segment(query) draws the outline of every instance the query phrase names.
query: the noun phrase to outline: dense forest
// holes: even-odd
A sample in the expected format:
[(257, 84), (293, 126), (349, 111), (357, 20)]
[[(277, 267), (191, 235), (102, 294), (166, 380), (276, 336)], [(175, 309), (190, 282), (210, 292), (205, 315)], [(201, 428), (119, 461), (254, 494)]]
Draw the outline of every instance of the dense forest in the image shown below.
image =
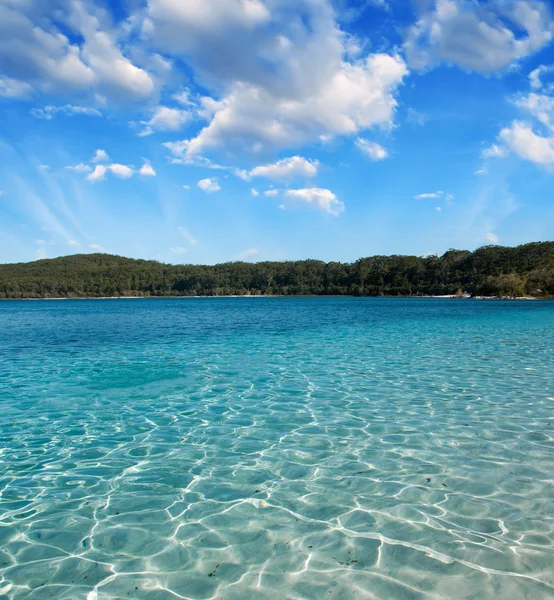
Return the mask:
[(110, 296), (281, 295), (316, 295), (395, 296), (464, 294), (492, 296), (554, 296), (554, 242), (529, 243), (518, 247), (485, 246), (474, 251), (450, 250), (441, 256), (377, 256), (360, 259), (353, 263), (325, 262), (314, 260), (251, 263), (235, 262), (209, 266), (164, 264), (154, 261), (138, 260), (104, 254), (75, 255), (26, 263), (0, 265), (0, 298), (104, 297)]

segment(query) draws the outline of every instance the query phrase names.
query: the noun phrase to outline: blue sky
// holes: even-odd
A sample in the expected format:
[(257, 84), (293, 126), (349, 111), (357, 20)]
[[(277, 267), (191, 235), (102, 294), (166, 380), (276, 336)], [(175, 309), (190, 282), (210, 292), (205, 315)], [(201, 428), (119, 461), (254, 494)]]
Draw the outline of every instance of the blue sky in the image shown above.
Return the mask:
[(520, 0), (167, 0), (0, 0), (0, 263), (98, 251), (175, 263), (213, 263), (234, 260), (284, 260), (306, 258), (347, 261), (375, 254), (440, 254), (452, 247), (473, 249), (492, 242), (507, 245), (554, 239), (554, 15), (549, 2)]

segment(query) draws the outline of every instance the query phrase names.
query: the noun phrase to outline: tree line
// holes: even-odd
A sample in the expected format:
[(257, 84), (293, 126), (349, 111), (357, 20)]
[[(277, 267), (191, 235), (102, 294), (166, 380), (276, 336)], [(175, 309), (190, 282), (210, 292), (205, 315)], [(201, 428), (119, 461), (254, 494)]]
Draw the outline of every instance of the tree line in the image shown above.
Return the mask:
[(85, 254), (0, 266), (0, 299), (72, 297), (140, 296), (297, 295), (407, 296), (464, 294), (494, 296), (554, 296), (554, 242), (536, 242), (515, 247), (485, 246), (472, 252), (452, 249), (441, 256), (432, 255), (424, 257), (399, 255), (362, 258), (352, 263), (330, 262), (311, 260), (248, 263), (232, 262), (212, 266), (164, 264), (156, 261), (139, 260), (105, 254)]

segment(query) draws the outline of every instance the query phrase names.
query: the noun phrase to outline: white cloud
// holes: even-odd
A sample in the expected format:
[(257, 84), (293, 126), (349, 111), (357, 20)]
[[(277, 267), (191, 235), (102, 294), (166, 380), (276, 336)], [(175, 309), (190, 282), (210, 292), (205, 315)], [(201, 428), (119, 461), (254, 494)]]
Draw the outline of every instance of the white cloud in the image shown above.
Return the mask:
[(107, 167), (103, 165), (97, 165), (92, 173), (91, 173), (86, 177), (90, 181), (96, 181), (103, 180), (107, 171)]
[(181, 226), (177, 226), (177, 230), (184, 239), (188, 242), (190, 246), (196, 245), (197, 241), (189, 231), (185, 228)]
[(139, 169), (138, 173), (143, 176), (156, 176), (156, 172), (151, 165), (150, 161), (145, 160), (143, 166)]
[(554, 133), (554, 97), (543, 94), (530, 93), (529, 95), (517, 97), (514, 102), (518, 108), (525, 110), (550, 130)]
[(30, 95), (32, 90), (50, 95), (63, 93), (103, 97), (118, 103), (148, 98), (155, 91), (155, 84), (150, 74), (132, 63), (124, 54), (118, 39), (118, 34), (111, 29), (108, 12), (96, 8), (93, 3), (76, 2), (56, 2), (55, 6), (38, 0), (26, 0), (22, 2), (1, 2), (0, 7), (0, 67), (4, 72), (12, 96)]
[(315, 188), (305, 188), (303, 189), (293, 189), (285, 191), (285, 196), (290, 199), (297, 200), (311, 204), (323, 211), (335, 216), (339, 216), (344, 210), (344, 203), (338, 199), (334, 193), (327, 189)]
[(507, 156), (508, 153), (506, 148), (498, 146), (497, 144), (493, 144), (488, 148), (484, 149), (481, 153), (481, 158), (485, 159), (494, 158), (501, 158)]
[(0, 76), (0, 97), (11, 98), (26, 98), (32, 95), (34, 89), (29, 84), (7, 77)]
[(422, 193), (414, 196), (414, 199), (434, 199), (441, 198), (444, 196), (444, 192), (439, 190), (440, 191), (428, 193)]
[(356, 141), (356, 145), (359, 150), (373, 161), (378, 161), (386, 159), (389, 155), (386, 149), (377, 143), (368, 141), (368, 140), (359, 137)]
[(40, 260), (48, 258), (48, 255), (46, 249), (42, 247), (36, 250), (36, 256), (38, 260)]
[[(550, 94), (554, 87), (549, 85), (542, 93), (532, 92), (526, 95), (521, 93), (510, 99), (512, 103), (529, 117), (535, 120), (534, 124), (521, 120), (515, 120), (508, 126), (502, 129), (498, 137), (499, 142), (506, 147), (502, 147), (494, 144), (482, 154), (485, 158), (496, 156), (506, 156), (509, 149), (521, 158), (539, 165), (550, 165), (554, 163), (554, 96)], [(540, 75), (554, 70), (554, 66), (543, 66), (532, 71), (529, 77), (531, 87), (536, 90), (542, 90), (543, 86)]]
[(188, 249), (184, 247), (178, 246), (179, 247), (174, 247), (170, 249), (170, 252), (173, 254), (186, 254), (188, 251)]
[(311, 178), (316, 176), (318, 172), (319, 164), (318, 160), (309, 160), (300, 156), (295, 156), (280, 160), (275, 163), (257, 166), (248, 174), (252, 177), (263, 177), (274, 180), (289, 179), (296, 177), (302, 177)]
[(410, 123), (416, 125), (422, 126), (428, 121), (428, 116), (424, 113), (422, 113), (411, 108), (408, 108), (406, 120)]
[(89, 245), (89, 248), (98, 252), (104, 252), (104, 250), (105, 250), (103, 246), (96, 244), (95, 245), (94, 243)]
[(259, 86), (236, 83), (221, 101), (203, 98), (203, 115), (211, 122), (195, 138), (167, 146), (179, 157), (190, 157), (224, 147), (236, 146), (256, 152), (296, 146), (319, 139), (322, 134), (353, 134), (377, 125), (387, 127), (392, 126), (396, 101), (392, 94), (408, 72), (401, 58), (384, 55), (373, 55), (363, 64), (343, 63), (342, 67), (321, 84), (321, 90), (312, 90), (307, 86), (298, 97), (283, 97), (275, 91)]
[(479, 176), (486, 175), (488, 172), (487, 168), (484, 167), (477, 170), (476, 170), (474, 174)]
[(67, 244), (71, 246), (76, 247), (80, 246), (79, 242), (78, 242), (75, 240), (70, 239), (70, 240), (67, 241)]
[(542, 65), (530, 72), (529, 77), (530, 85), (533, 90), (539, 90), (543, 87), (543, 83), (540, 77), (545, 74), (554, 72), (554, 65)]
[(249, 248), (237, 256), (237, 259), (241, 261), (245, 261), (251, 259), (260, 254), (260, 250), (256, 248)]
[(183, 188), (186, 190), (190, 190), (191, 188), (191, 186), (187, 184), (183, 185)]
[(208, 123), (196, 137), (172, 144), (169, 149), (180, 159), (203, 155), (212, 151), (237, 148), (250, 154), (294, 147), (321, 140), (322, 136), (353, 135), (373, 127), (389, 128), (393, 125), (396, 107), (395, 92), (409, 71), (400, 55), (380, 53), (368, 54), (366, 50), (354, 58), (349, 52), (351, 38), (341, 30), (335, 19), (336, 13), (328, 1), (299, 0), (300, 7), (288, 1), (263, 3), (259, 0), (191, 0), (179, 3), (168, 0), (150, 0), (147, 20), (143, 31), (162, 49), (178, 57), (184, 57), (214, 97), (205, 96), (198, 101), (198, 116)]
[(485, 236), (486, 241), (487, 241), (492, 244), (498, 244), (499, 240), (499, 236), (491, 232), (487, 232)]
[(49, 105), (42, 108), (35, 108), (30, 111), (34, 117), (47, 120), (53, 119), (57, 114), (62, 113), (68, 116), (80, 115), (93, 116), (101, 116), (101, 112), (93, 107), (71, 105), (70, 103), (63, 106), (55, 106)]
[(109, 160), (109, 157), (107, 153), (102, 149), (98, 149), (92, 159), (93, 164), (94, 163), (105, 162)]
[(217, 192), (221, 190), (220, 186), (215, 178), (207, 178), (199, 181), (197, 185), (200, 189), (206, 193), (212, 193)]
[(188, 106), (193, 107), (196, 105), (194, 101), (191, 100), (191, 93), (189, 89), (185, 88), (179, 92), (172, 95), (172, 98), (177, 102), (183, 106)]
[(4, 196), (5, 195), (5, 191), (4, 190), (0, 190), (0, 198)]
[(97, 165), (92, 173), (87, 176), (88, 181), (99, 181), (104, 179), (106, 174), (110, 172), (120, 178), (126, 179), (132, 177), (133, 173), (133, 169), (131, 167), (117, 163), (106, 165)]
[(121, 164), (115, 163), (107, 166), (106, 168), (110, 171), (115, 175), (121, 178), (128, 178), (132, 177), (133, 173), (132, 168)]
[(256, 197), (259, 196), (259, 191), (253, 188), (251, 190), (251, 194)]
[(436, 212), (440, 212), (442, 211), (442, 207), (438, 206), (435, 207)]
[(516, 0), (507, 2), (492, 0), (482, 2), (467, 2), (463, 0), (434, 0), (425, 4), (424, 12), (418, 20), (409, 30), (405, 45), (408, 62), (413, 68), (420, 69), (443, 62), (456, 64), (464, 68), (484, 73), (493, 72), (504, 68), (514, 61), (532, 53), (549, 43), (554, 35), (554, 23), (547, 4), (539, 1)]
[(75, 171), (81, 173), (87, 173), (91, 171), (92, 171), (92, 167), (82, 162), (78, 164), (73, 166), (67, 166), (65, 167), (66, 169)]
[(544, 137), (537, 135), (529, 125), (520, 121), (514, 121), (510, 126), (503, 129), (500, 133), (500, 137), (509, 147), (514, 152), (523, 159), (542, 165), (554, 164), (554, 137)]
[(279, 190), (275, 189), (271, 189), (263, 192), (263, 195), (267, 197), (277, 197), (279, 194)]
[(191, 115), (188, 111), (164, 106), (159, 106), (154, 109), (153, 114), (149, 121), (140, 121), (145, 127), (139, 134), (139, 136), (147, 136), (152, 134), (157, 131), (177, 131), (190, 121)]

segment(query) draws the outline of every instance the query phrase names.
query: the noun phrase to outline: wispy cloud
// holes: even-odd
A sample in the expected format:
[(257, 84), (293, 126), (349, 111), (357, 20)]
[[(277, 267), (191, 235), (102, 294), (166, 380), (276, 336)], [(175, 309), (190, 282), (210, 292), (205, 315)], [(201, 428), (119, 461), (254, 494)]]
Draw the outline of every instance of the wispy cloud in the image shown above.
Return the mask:
[(67, 104), (63, 106), (55, 106), (49, 105), (42, 108), (34, 108), (30, 111), (33, 116), (40, 119), (51, 120), (58, 114), (63, 114), (67, 116), (83, 115), (90, 116), (102, 116), (101, 112), (95, 108), (86, 106), (79, 106)]
[(237, 255), (237, 259), (241, 261), (246, 261), (251, 259), (259, 255), (260, 254), (260, 250), (256, 248), (250, 248)]
[(78, 164), (73, 166), (67, 166), (64, 168), (80, 173), (87, 173), (91, 171), (92, 171), (92, 167), (82, 162)]
[(438, 192), (422, 193), (414, 196), (414, 199), (436, 199), (444, 197), (444, 192), (442, 191), (436, 191)]
[(196, 245), (197, 241), (194, 237), (185, 227), (179, 226), (178, 225), (177, 230), (182, 237), (187, 241), (190, 246)]

